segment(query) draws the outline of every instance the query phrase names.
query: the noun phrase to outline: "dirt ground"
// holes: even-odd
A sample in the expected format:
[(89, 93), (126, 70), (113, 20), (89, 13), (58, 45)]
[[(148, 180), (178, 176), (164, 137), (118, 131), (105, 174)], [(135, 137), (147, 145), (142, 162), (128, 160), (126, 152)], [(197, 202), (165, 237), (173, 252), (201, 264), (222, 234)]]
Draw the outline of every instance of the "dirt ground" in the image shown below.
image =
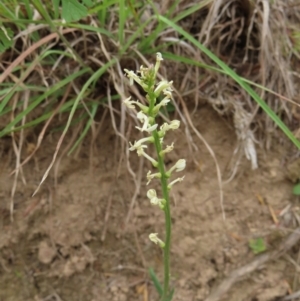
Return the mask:
[[(158, 232), (163, 237), (164, 223), (162, 212), (152, 207), (146, 196), (145, 174), (150, 169), (146, 161), (142, 167), (141, 191), (136, 200), (129, 221), (126, 221), (135, 187), (124, 157), (119, 165), (122, 150), (111, 125), (111, 120), (107, 118), (92, 150), (89, 137), (74, 156), (64, 156), (52, 170), (36, 196), (31, 197), (51, 161), (60, 133), (47, 134), (42, 147), (31, 161), (25, 165), (19, 177), (14, 200), (14, 222), (10, 221), (11, 192), (15, 176), (8, 176), (15, 169), (15, 159), (9, 138), (0, 140), (2, 155), (0, 171), (0, 301), (31, 300), (71, 300), (94, 301), (159, 300), (148, 276), (148, 268), (152, 267), (162, 277), (162, 251), (147, 239), (150, 232)], [(282, 146), (276, 142), (268, 153), (257, 145), (259, 169), (252, 172), (250, 162), (244, 158), (240, 164), (236, 177), (223, 187), (224, 197), (225, 221), (221, 209), (215, 165), (207, 150), (193, 133), (193, 138), (198, 150), (192, 159), (182, 125), (181, 132), (168, 136), (169, 141), (175, 141), (175, 150), (168, 158), (168, 166), (180, 158), (188, 159), (184, 182), (176, 185), (172, 195), (173, 234), (171, 266), (172, 285), (176, 287), (174, 300), (204, 301), (232, 271), (245, 265), (257, 257), (249, 247), (249, 239), (263, 238), (269, 251), (276, 250), (286, 235), (292, 232), (297, 223), (298, 199), (292, 195), (292, 182), (287, 179), (287, 160), (297, 152), (285, 142)], [(222, 296), (220, 300), (274, 301), (299, 288), (298, 275), (298, 246), (275, 260), (269, 261), (254, 272), (244, 277)], [(219, 117), (209, 106), (203, 105), (193, 116), (193, 122), (215, 152), (219, 163), (224, 181), (229, 177), (233, 154), (237, 143), (233, 125), (230, 121)], [(131, 169), (137, 174), (139, 167), (139, 159), (135, 153), (130, 153)], [(71, 138), (71, 133), (62, 146), (67, 145)], [(158, 183), (153, 180), (149, 187), (155, 187)], [(27, 157), (25, 146), (22, 158)], [(289, 204), (290, 208), (280, 215)], [(32, 134), (31, 141), (37, 138)], [(133, 128), (131, 136), (136, 133)]]

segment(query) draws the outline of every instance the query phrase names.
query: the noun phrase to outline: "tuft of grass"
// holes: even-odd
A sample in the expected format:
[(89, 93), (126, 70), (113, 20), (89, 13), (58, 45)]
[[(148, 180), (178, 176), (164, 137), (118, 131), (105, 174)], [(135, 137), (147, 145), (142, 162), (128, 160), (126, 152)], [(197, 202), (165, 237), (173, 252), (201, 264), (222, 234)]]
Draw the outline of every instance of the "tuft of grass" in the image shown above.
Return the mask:
[[(260, 98), (258, 94), (233, 70), (227, 65), (222, 61), (208, 49), (180, 27), (174, 23), (163, 16), (159, 16), (159, 19), (173, 28), (182, 35), (204, 53), (211, 59), (221, 68), (223, 69), (225, 73), (238, 83), (259, 105), (265, 112), (284, 133), (295, 145), (300, 150), (300, 142), (289, 129), (276, 114), (268, 105), (262, 98)], [(173, 58), (170, 55), (169, 58)]]

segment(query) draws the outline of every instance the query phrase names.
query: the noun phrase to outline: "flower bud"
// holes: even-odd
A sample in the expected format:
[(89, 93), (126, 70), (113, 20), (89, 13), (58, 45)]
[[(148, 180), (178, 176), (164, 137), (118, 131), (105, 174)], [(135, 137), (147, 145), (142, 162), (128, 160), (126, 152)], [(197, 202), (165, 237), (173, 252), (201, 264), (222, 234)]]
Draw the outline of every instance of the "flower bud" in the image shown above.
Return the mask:
[(173, 171), (179, 172), (185, 169), (186, 165), (186, 161), (185, 159), (182, 159), (178, 160), (174, 166), (167, 172), (166, 171), (166, 176), (169, 177), (170, 177)]
[(153, 198), (157, 196), (156, 191), (155, 189), (150, 189), (149, 191), (148, 189), (147, 196), (150, 200)]
[(157, 196), (155, 189), (151, 189), (147, 191), (147, 197), (150, 199), (150, 203), (153, 205), (157, 205), (163, 210), (164, 210), (166, 202), (165, 199), (159, 199)]
[(152, 233), (149, 235), (149, 239), (156, 244), (157, 244), (162, 248), (166, 247), (165, 246), (165, 243), (160, 239), (158, 237), (158, 233)]
[(179, 128), (180, 124), (180, 121), (178, 120), (172, 120), (169, 126), (170, 128), (170, 129), (174, 130)]
[(163, 59), (161, 53), (158, 52), (156, 55), (156, 63), (154, 69), (154, 77), (156, 77), (158, 71), (160, 66), (160, 64)]
[(178, 172), (179, 172), (185, 169), (186, 165), (186, 160), (184, 159), (180, 159), (180, 161), (179, 159), (175, 165), (175, 171)]

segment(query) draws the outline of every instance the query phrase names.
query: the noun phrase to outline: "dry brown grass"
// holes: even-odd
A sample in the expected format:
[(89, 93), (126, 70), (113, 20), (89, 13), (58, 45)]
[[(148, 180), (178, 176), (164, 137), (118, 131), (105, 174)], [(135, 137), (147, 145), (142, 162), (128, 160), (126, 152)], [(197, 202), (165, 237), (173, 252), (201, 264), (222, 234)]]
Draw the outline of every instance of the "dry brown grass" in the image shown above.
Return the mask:
[[(215, 1), (203, 1), (203, 7), (178, 23), (225, 62), (241, 76), (274, 92), (270, 93), (263, 89), (255, 88), (259, 95), (294, 131), (298, 128), (300, 118), (296, 108), (283, 99), (290, 99), (299, 104), (299, 55), (292, 32), (296, 30), (300, 20), (300, 7), (295, 0), (281, 1), (217, 0)], [(137, 187), (130, 208), (139, 192), (140, 174), (135, 174), (130, 164), (129, 153), (126, 147), (132, 126), (131, 121), (136, 122), (134, 115), (130, 115), (120, 103), (111, 101), (111, 94), (119, 94), (121, 100), (130, 95), (143, 102), (143, 94), (134, 86), (130, 86), (124, 81), (123, 68), (137, 70), (141, 61), (148, 66), (154, 60), (152, 55), (142, 53), (139, 48), (139, 39), (135, 40), (125, 53), (119, 54), (120, 42), (99, 33), (77, 29), (67, 29), (51, 34), (48, 25), (29, 25), (27, 29), (16, 33), (14, 47), (1, 55), (2, 60), (0, 82), (14, 82), (13, 90), (25, 83), (29, 83), (46, 88), (62, 80), (73, 72), (84, 67), (90, 67), (89, 74), (73, 81), (64, 94), (68, 99), (76, 97), (86, 81), (86, 77), (116, 58), (116, 64), (108, 68), (106, 73), (85, 98), (79, 100), (84, 112), (90, 115), (88, 104), (91, 101), (100, 101), (104, 96), (108, 100), (103, 103), (91, 127), (91, 146), (101, 128), (102, 115), (106, 112), (110, 112), (111, 122), (119, 139), (116, 146), (120, 149), (119, 167), (124, 161)], [(277, 136), (276, 125), (260, 109), (257, 103), (228, 76), (206, 69), (182, 64), (178, 62), (168, 62), (161, 72), (161, 78), (173, 79), (178, 97), (175, 104), (175, 108), (183, 123), (189, 149), (192, 153), (197, 150), (193, 142), (191, 132), (195, 132), (209, 150), (216, 163), (220, 186), (222, 182), (221, 173), (213, 151), (193, 125), (189, 114), (193, 114), (202, 101), (206, 101), (222, 116), (230, 116), (233, 121), (238, 141), (233, 162), (231, 173), (227, 182), (235, 175), (241, 157), (244, 153), (252, 164), (252, 168), (257, 168), (256, 147), (257, 143), (264, 145), (269, 149), (272, 144), (272, 139)], [(173, 29), (164, 29), (151, 44), (152, 48), (159, 46), (163, 50), (213, 66), (215, 64), (187, 42)], [(37, 135), (34, 130), (25, 130), (18, 137), (19, 141), (12, 139), (17, 160), (16, 175), (23, 165), (31, 158), (42, 142), (46, 129), (50, 126), (48, 121)], [(162, 4), (158, 3), (154, 10), (149, 5), (135, 11), (136, 17), (140, 16), (140, 25), (154, 14), (155, 9), (162, 14), (166, 13), (172, 2), (167, 1)], [(71, 53), (71, 57), (60, 57), (53, 66), (44, 65), (38, 58), (48, 49), (62, 49), (67, 53)], [(29, 157), (21, 162), (20, 155), (23, 143), (32, 135), (36, 138), (35, 148)], [(118, 12), (116, 8), (111, 10), (110, 17), (105, 29), (114, 35), (118, 30)], [(51, 116), (55, 125), (66, 122), (67, 116), (61, 118), (57, 108), (66, 100), (62, 97)], [(126, 21), (124, 29), (125, 41), (133, 33), (136, 25), (134, 18)], [(157, 22), (154, 18), (145, 26), (144, 35), (150, 35), (156, 28)], [(180, 1), (173, 15), (195, 4), (189, 1)], [(88, 16), (82, 23), (97, 27), (102, 26), (94, 16)], [(63, 135), (57, 146), (57, 151), (54, 155), (52, 163), (45, 175), (44, 180), (55, 162), (63, 140)], [(34, 44), (29, 36), (34, 32), (38, 32), (44, 38)], [(38, 108), (26, 117), (26, 121), (36, 118), (39, 113)], [(85, 125), (83, 120), (72, 131), (76, 132)], [(12, 69), (17, 66), (21, 66), (21, 72), (12, 74)], [(15, 116), (22, 109), (14, 107), (11, 116)], [(193, 111), (190, 110), (189, 99), (194, 100)], [(26, 97), (31, 98), (35, 93), (27, 91)], [(16, 93), (16, 98), (23, 98), (24, 93)], [(67, 153), (73, 145), (69, 145), (62, 153)], [(27, 69), (24, 63), (33, 62)], [(35, 20), (41, 18), (36, 11)], [(80, 116), (82, 112), (78, 111), (76, 115)], [(164, 120), (168, 117), (161, 115)], [(170, 46), (164, 45), (171, 42)]]

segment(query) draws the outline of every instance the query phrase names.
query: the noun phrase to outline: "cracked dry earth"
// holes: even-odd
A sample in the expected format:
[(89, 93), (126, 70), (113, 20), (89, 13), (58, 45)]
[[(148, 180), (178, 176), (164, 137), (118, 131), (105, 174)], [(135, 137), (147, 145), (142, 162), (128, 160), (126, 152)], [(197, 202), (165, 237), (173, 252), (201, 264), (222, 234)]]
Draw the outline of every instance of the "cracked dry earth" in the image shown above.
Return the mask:
[[(160, 250), (147, 239), (150, 232), (162, 233), (164, 228), (163, 216), (160, 211), (152, 207), (145, 196), (146, 180), (144, 176), (150, 167), (144, 161), (141, 189), (133, 208), (129, 223), (125, 222), (135, 188), (124, 159), (119, 166), (120, 147), (108, 118), (104, 124), (92, 152), (88, 138), (75, 155), (63, 157), (52, 171), (36, 196), (31, 197), (52, 158), (59, 135), (55, 134), (48, 135), (34, 158), (23, 169), (23, 174), (19, 178), (14, 200), (14, 222), (10, 221), (9, 208), (13, 177), (9, 175), (16, 164), (9, 138), (0, 140), (2, 155), (0, 173), (0, 300), (65, 300), (100, 301), (104, 300), (123, 301), (139, 300), (144, 301), (159, 300), (148, 276), (147, 269), (151, 266), (162, 277), (162, 255)], [(292, 149), (278, 145), (267, 152), (257, 146), (259, 169), (252, 172), (248, 160), (243, 159), (236, 177), (224, 187), (224, 206), (226, 217), (224, 221), (220, 203), (218, 183), (214, 163), (208, 152), (195, 135), (191, 134), (198, 149), (192, 160), (182, 124), (181, 132), (167, 138), (175, 143), (175, 151), (168, 156), (167, 165), (171, 165), (179, 158), (186, 158), (188, 162), (184, 181), (175, 187), (172, 196), (173, 231), (172, 260), (172, 283), (176, 288), (174, 300), (203, 301), (230, 272), (250, 262), (256, 256), (249, 247), (249, 240), (259, 237), (263, 238), (269, 251), (275, 250), (286, 234), (294, 230), (293, 212), (297, 212), (297, 200), (292, 194), (292, 183), (287, 178), (286, 159)], [(274, 301), (286, 295), (289, 290), (299, 287), (297, 269), (298, 248), (295, 248), (275, 261), (269, 262), (234, 285), (220, 300)], [(231, 160), (237, 143), (233, 126), (228, 120), (223, 120), (207, 106), (203, 106), (193, 115), (193, 122), (215, 152), (224, 179), (230, 175)], [(140, 165), (135, 154), (129, 154), (132, 168), (136, 173)], [(33, 144), (37, 136), (30, 132), (27, 137)], [(271, 212), (279, 219), (278, 225), (274, 223)], [(279, 214), (289, 205), (286, 214)], [(151, 182), (153, 188), (159, 183)], [(62, 147), (68, 144), (68, 137)], [(27, 156), (25, 147), (23, 159)]]

